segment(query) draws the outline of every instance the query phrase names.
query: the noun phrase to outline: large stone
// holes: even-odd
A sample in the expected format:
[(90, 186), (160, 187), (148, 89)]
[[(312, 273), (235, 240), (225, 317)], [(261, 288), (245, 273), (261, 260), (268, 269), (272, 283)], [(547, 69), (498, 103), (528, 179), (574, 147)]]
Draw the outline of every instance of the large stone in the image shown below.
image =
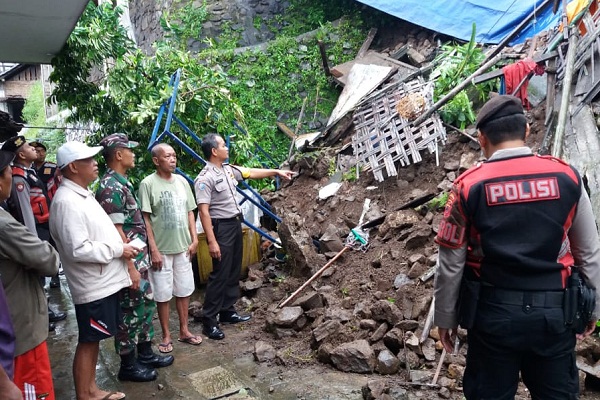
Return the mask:
[(291, 267), (290, 271), (293, 276), (303, 277), (304, 276), (312, 276), (318, 268), (315, 267), (321, 265), (318, 260), (318, 256), (310, 234), (304, 229), (305, 221), (302, 217), (295, 213), (287, 213), (282, 216), (283, 221), (278, 228), (278, 232), (284, 248), (289, 257), (287, 259)]
[(400, 211), (393, 212), (387, 215), (383, 223), (379, 226), (378, 230), (381, 237), (385, 237), (389, 233), (392, 231), (396, 231), (404, 229), (411, 227), (416, 224), (420, 221), (420, 215), (413, 210), (402, 210)]
[(395, 327), (400, 329), (404, 331), (415, 331), (419, 326), (419, 322), (415, 320), (403, 320), (399, 322), (398, 322)]
[(399, 274), (395, 277), (394, 281), (393, 286), (395, 289), (399, 289), (405, 285), (411, 282), (411, 279), (405, 274)]
[(393, 374), (397, 373), (399, 369), (400, 362), (396, 356), (388, 350), (383, 350), (378, 354), (376, 367), (376, 371), (382, 375)]
[(420, 383), (428, 383), (432, 380), (433, 376), (431, 371), (426, 370), (411, 370), (410, 373), (410, 380), (411, 382)]
[(389, 327), (387, 323), (383, 322), (373, 333), (369, 339), (370, 342), (373, 343), (378, 341), (381, 340), (386, 333)]
[(322, 342), (326, 338), (338, 332), (341, 328), (341, 323), (336, 320), (329, 320), (316, 327), (312, 332), (314, 340), (318, 343)]
[(387, 332), (383, 339), (385, 346), (393, 353), (397, 355), (399, 351), (403, 348), (403, 339), (404, 337), (402, 329), (394, 328)]
[(302, 309), (306, 311), (318, 308), (322, 308), (324, 305), (322, 296), (316, 292), (311, 292), (306, 294), (294, 301), (293, 305), (302, 307)]
[(461, 173), (470, 168), (478, 162), (479, 156), (474, 152), (464, 152), (461, 156), (459, 168), (459, 173)]
[(371, 311), (373, 318), (379, 321), (386, 321), (390, 326), (394, 325), (402, 319), (402, 314), (396, 305), (389, 301), (385, 300), (379, 300), (371, 306)]
[(327, 308), (325, 312), (325, 317), (326, 319), (337, 320), (341, 322), (347, 322), (351, 320), (352, 318), (352, 312), (349, 310), (347, 310), (339, 308)]
[(429, 242), (429, 238), (432, 232), (432, 229), (430, 225), (424, 224), (421, 223), (412, 230), (405, 242), (406, 248), (408, 250), (413, 250), (422, 247)]
[(362, 339), (353, 342), (345, 343), (337, 347), (332, 351), (331, 356), (332, 363), (337, 369), (345, 372), (366, 373), (372, 373), (375, 366), (376, 360), (374, 352), (367, 341)]
[(363, 394), (363, 399), (368, 400), (379, 400), (384, 394), (386, 390), (386, 382), (382, 379), (375, 379), (373, 380), (369, 380), (366, 385), (361, 388), (362, 396)]
[(424, 255), (420, 253), (415, 253), (408, 257), (408, 263), (411, 265), (418, 262), (420, 263), (424, 263), (426, 259), (425, 255)]
[(339, 235), (339, 231), (337, 227), (333, 224), (329, 224), (323, 234), (319, 240), (321, 252), (325, 253), (330, 252), (337, 253), (343, 249), (344, 245)]
[(405, 333), (404, 338), (404, 342), (407, 348), (417, 354), (422, 355), (420, 346), (419, 339), (413, 332), (409, 331)]
[(421, 344), (421, 350), (425, 360), (430, 361), (435, 361), (436, 357), (436, 351), (435, 342), (432, 338), (428, 338), (422, 343)]
[(255, 343), (254, 354), (255, 361), (262, 362), (274, 360), (276, 355), (276, 351), (273, 346), (263, 341), (259, 341)]
[(353, 315), (359, 318), (364, 319), (371, 319), (372, 315), (371, 309), (369, 304), (368, 303), (363, 301), (356, 304), (355, 309), (354, 307)]
[(368, 331), (375, 330), (377, 327), (377, 323), (375, 320), (369, 319), (361, 319), (359, 322), (359, 326), (361, 329), (370, 330)]
[(303, 309), (298, 306), (293, 307), (285, 307), (282, 309), (275, 315), (274, 322), (277, 326), (284, 327), (292, 327), (296, 322), (303, 314)]

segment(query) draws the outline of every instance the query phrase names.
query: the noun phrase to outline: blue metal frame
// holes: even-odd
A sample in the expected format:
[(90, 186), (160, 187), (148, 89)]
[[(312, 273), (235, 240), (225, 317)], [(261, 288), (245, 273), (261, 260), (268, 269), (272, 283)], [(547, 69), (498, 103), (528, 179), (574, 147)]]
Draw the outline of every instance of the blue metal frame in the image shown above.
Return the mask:
[[(171, 77), (169, 84), (173, 89), (171, 96), (160, 106), (157, 117), (148, 146), (148, 150), (160, 142), (167, 136), (173, 140), (178, 145), (187, 153), (206, 166), (206, 161), (195, 151), (183, 141), (174, 134), (170, 132), (170, 128), (173, 121), (187, 133), (194, 141), (200, 145), (202, 143), (202, 139), (188, 127), (174, 114), (175, 106), (181, 74), (181, 70), (179, 68)], [(281, 223), (282, 219), (272, 212), (272, 208), (260, 195), (257, 191), (252, 188), (243, 180), (241, 186), (246, 189), (250, 190), (252, 194), (258, 197), (259, 202), (246, 194), (239, 185), (235, 189), (244, 197), (239, 204), (241, 205), (247, 200), (262, 210), (265, 214), (274, 219), (277, 223)], [(273, 242), (280, 243), (280, 240), (272, 237), (267, 233), (245, 220), (243, 222), (250, 228), (264, 237)], [(193, 186), (194, 180), (188, 176), (185, 172), (177, 167), (176, 172), (184, 177)], [(272, 163), (276, 165), (275, 161), (270, 156), (270, 155), (259, 146), (255, 145), (258, 150)], [(158, 133), (166, 110), (167, 115), (164, 129), (159, 135)], [(247, 134), (245, 130), (234, 120), (233, 125), (243, 133)], [(226, 141), (228, 148), (230, 145), (230, 137), (226, 136)], [(279, 187), (279, 179), (277, 176), (277, 187)], [(267, 164), (260, 162), (263, 166), (267, 167)]]

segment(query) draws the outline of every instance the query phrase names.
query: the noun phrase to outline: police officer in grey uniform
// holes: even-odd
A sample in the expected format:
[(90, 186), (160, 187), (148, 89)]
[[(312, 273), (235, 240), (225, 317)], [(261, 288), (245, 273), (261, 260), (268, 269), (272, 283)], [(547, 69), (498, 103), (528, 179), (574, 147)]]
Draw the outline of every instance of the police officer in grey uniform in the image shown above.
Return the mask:
[(239, 296), (239, 279), (241, 270), (243, 243), (241, 223), (243, 215), (235, 197), (236, 187), (239, 181), (248, 178), (257, 179), (276, 175), (290, 180), (294, 172), (277, 169), (263, 169), (236, 167), (225, 163), (229, 156), (229, 151), (222, 137), (215, 134), (209, 134), (203, 139), (202, 148), (207, 164), (195, 180), (195, 191), (201, 223), (205, 232), (210, 256), (213, 262), (213, 269), (208, 279), (202, 315), (199, 319), (203, 325), (203, 333), (211, 339), (218, 340), (225, 338), (218, 323), (237, 323), (247, 321), (252, 317), (239, 315), (234, 308)]

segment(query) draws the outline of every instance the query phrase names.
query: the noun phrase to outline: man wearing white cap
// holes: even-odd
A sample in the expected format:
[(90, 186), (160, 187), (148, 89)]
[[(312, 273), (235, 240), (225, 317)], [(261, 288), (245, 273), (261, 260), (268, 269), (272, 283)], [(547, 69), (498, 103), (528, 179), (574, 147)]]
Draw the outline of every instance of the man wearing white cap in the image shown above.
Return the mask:
[(132, 282), (127, 269), (126, 260), (135, 257), (140, 250), (128, 244), (124, 244), (119, 233), (109, 217), (95, 199), (94, 194), (88, 190), (88, 186), (98, 177), (98, 165), (94, 157), (103, 147), (89, 147), (82, 143), (73, 141), (62, 145), (57, 152), (57, 163), (63, 175), (63, 181), (56, 193), (51, 206), (50, 231), (56, 242), (75, 307), (79, 331), (78, 343), (73, 363), (73, 371), (77, 400), (97, 399), (116, 400), (124, 398), (124, 393), (103, 391), (96, 385), (95, 372), (98, 357), (100, 340), (114, 336), (122, 319), (118, 299), (118, 293), (122, 288), (131, 286)]

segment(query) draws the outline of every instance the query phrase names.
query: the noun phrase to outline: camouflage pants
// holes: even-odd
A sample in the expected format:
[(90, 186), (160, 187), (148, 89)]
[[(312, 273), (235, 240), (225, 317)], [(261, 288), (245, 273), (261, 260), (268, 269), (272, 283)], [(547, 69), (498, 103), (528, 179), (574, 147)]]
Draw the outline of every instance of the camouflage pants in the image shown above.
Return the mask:
[(119, 325), (117, 333), (115, 337), (115, 348), (118, 355), (125, 355), (135, 352), (136, 344), (151, 341), (154, 336), (154, 330), (152, 322), (156, 308), (156, 304), (154, 300), (148, 298), (151, 293), (149, 282), (142, 280), (142, 288), (135, 290), (128, 288), (122, 289), (119, 293), (119, 298), (123, 319)]

